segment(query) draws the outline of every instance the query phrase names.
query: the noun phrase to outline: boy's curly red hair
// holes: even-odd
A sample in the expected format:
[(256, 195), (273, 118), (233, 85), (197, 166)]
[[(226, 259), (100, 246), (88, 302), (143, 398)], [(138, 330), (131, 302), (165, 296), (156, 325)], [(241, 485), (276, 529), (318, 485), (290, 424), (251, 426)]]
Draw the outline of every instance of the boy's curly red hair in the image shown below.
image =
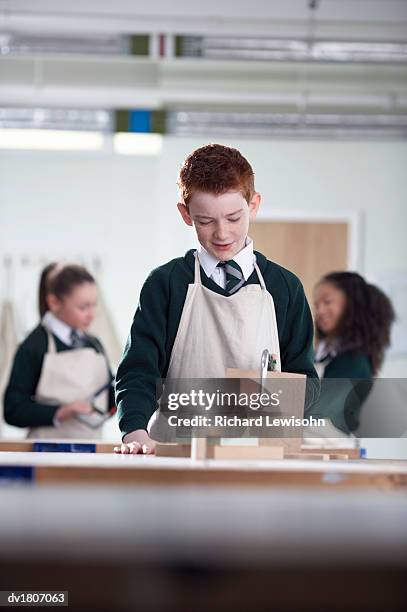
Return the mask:
[(254, 174), (250, 164), (237, 149), (217, 144), (208, 144), (193, 151), (185, 160), (179, 172), (177, 183), (183, 203), (188, 205), (193, 193), (198, 191), (207, 192), (218, 195), (231, 190), (239, 191), (249, 203), (255, 193), (254, 182)]

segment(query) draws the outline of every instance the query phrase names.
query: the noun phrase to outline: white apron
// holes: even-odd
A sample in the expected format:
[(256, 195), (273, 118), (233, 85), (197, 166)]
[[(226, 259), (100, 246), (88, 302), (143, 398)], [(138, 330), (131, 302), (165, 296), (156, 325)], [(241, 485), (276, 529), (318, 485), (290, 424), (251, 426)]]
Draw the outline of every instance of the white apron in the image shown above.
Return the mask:
[[(189, 286), (170, 360), (167, 376), (167, 380), (176, 379), (225, 378), (227, 368), (237, 368), (245, 370), (260, 370), (261, 355), (264, 349), (277, 356), (276, 370), (281, 371), (279, 339), (273, 298), (267, 290), (261, 273), (256, 263), (254, 265), (260, 284), (246, 285), (234, 294), (226, 296), (217, 293), (203, 286), (201, 280), (199, 259), (195, 252), (195, 270), (194, 283)], [(156, 411), (151, 418), (147, 429), (152, 439), (162, 442), (170, 442), (175, 440), (175, 428), (167, 426), (167, 420)]]
[[(55, 341), (51, 333), (47, 329), (48, 337), (48, 349), (44, 359), (41, 373), (34, 399), (40, 403), (49, 404), (66, 404), (78, 400), (88, 399), (109, 380), (110, 374), (105, 356), (89, 346), (72, 350), (57, 352)], [(101, 434), (100, 429), (93, 429), (82, 423), (75, 418), (71, 418), (61, 422), (59, 426), (39, 427), (31, 428), (27, 437), (39, 439), (100, 438)], [(107, 406), (109, 392), (106, 390), (90, 401), (96, 406), (105, 411)]]

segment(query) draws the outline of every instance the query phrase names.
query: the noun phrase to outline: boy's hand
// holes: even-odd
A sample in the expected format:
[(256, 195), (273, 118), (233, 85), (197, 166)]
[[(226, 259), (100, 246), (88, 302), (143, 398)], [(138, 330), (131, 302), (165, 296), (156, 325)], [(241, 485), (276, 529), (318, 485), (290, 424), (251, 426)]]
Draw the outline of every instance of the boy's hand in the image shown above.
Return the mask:
[(114, 448), (114, 452), (118, 454), (154, 454), (156, 442), (150, 438), (145, 430), (140, 429), (129, 433), (125, 436), (121, 445)]

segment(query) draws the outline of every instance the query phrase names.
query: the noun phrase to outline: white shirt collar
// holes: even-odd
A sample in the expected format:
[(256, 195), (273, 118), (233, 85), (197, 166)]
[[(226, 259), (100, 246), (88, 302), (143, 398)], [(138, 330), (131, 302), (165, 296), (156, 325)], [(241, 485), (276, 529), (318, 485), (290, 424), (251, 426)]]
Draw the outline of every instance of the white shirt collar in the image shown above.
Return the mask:
[(328, 357), (334, 358), (338, 353), (338, 348), (336, 344), (332, 344), (328, 345), (327, 340), (321, 339), (318, 344), (315, 351), (315, 362), (319, 362), (323, 361)]
[[(245, 247), (234, 256), (233, 259), (241, 268), (245, 281), (250, 277), (254, 269), (254, 264), (256, 259), (253, 250), (253, 240), (249, 237), (247, 237), (245, 243)], [(210, 253), (201, 245), (199, 245), (198, 252), (198, 256), (200, 264), (208, 277), (212, 276), (220, 260)]]
[[(73, 328), (60, 319), (55, 316), (51, 311), (47, 311), (43, 317), (41, 323), (45, 327), (61, 340), (65, 345), (71, 346), (72, 344), (71, 333)], [(84, 336), (83, 331), (76, 329), (77, 334), (80, 336)]]

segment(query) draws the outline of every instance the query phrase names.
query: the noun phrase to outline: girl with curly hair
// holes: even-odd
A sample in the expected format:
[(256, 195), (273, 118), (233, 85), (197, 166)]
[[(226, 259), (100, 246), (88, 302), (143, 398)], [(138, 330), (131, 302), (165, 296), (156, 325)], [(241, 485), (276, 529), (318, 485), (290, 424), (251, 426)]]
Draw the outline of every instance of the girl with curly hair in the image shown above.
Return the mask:
[[(382, 365), (386, 348), (390, 345), (390, 331), (395, 315), (391, 301), (379, 288), (366, 282), (362, 276), (354, 272), (340, 272), (331, 272), (320, 279), (315, 289), (314, 304), (316, 336), (316, 368), (320, 377), (326, 379), (351, 379), (352, 392), (346, 396), (339, 411), (340, 402), (336, 401), (336, 409), (332, 409), (333, 403), (323, 401), (329, 394), (322, 388), (320, 402), (323, 406), (323, 412), (329, 416), (334, 424), (345, 432), (354, 431), (358, 426), (360, 409), (373, 384), (372, 378), (378, 374)], [(324, 386), (329, 389), (329, 380)], [(347, 388), (344, 381), (343, 388)]]
[(319, 282), (315, 290), (315, 316), (317, 347), (317, 363), (324, 366), (323, 377), (340, 377), (363, 378), (377, 375), (383, 362), (385, 350), (390, 345), (390, 329), (395, 317), (394, 311), (390, 300), (379, 288), (366, 282), (359, 274), (352, 272), (333, 272), (324, 276)]

